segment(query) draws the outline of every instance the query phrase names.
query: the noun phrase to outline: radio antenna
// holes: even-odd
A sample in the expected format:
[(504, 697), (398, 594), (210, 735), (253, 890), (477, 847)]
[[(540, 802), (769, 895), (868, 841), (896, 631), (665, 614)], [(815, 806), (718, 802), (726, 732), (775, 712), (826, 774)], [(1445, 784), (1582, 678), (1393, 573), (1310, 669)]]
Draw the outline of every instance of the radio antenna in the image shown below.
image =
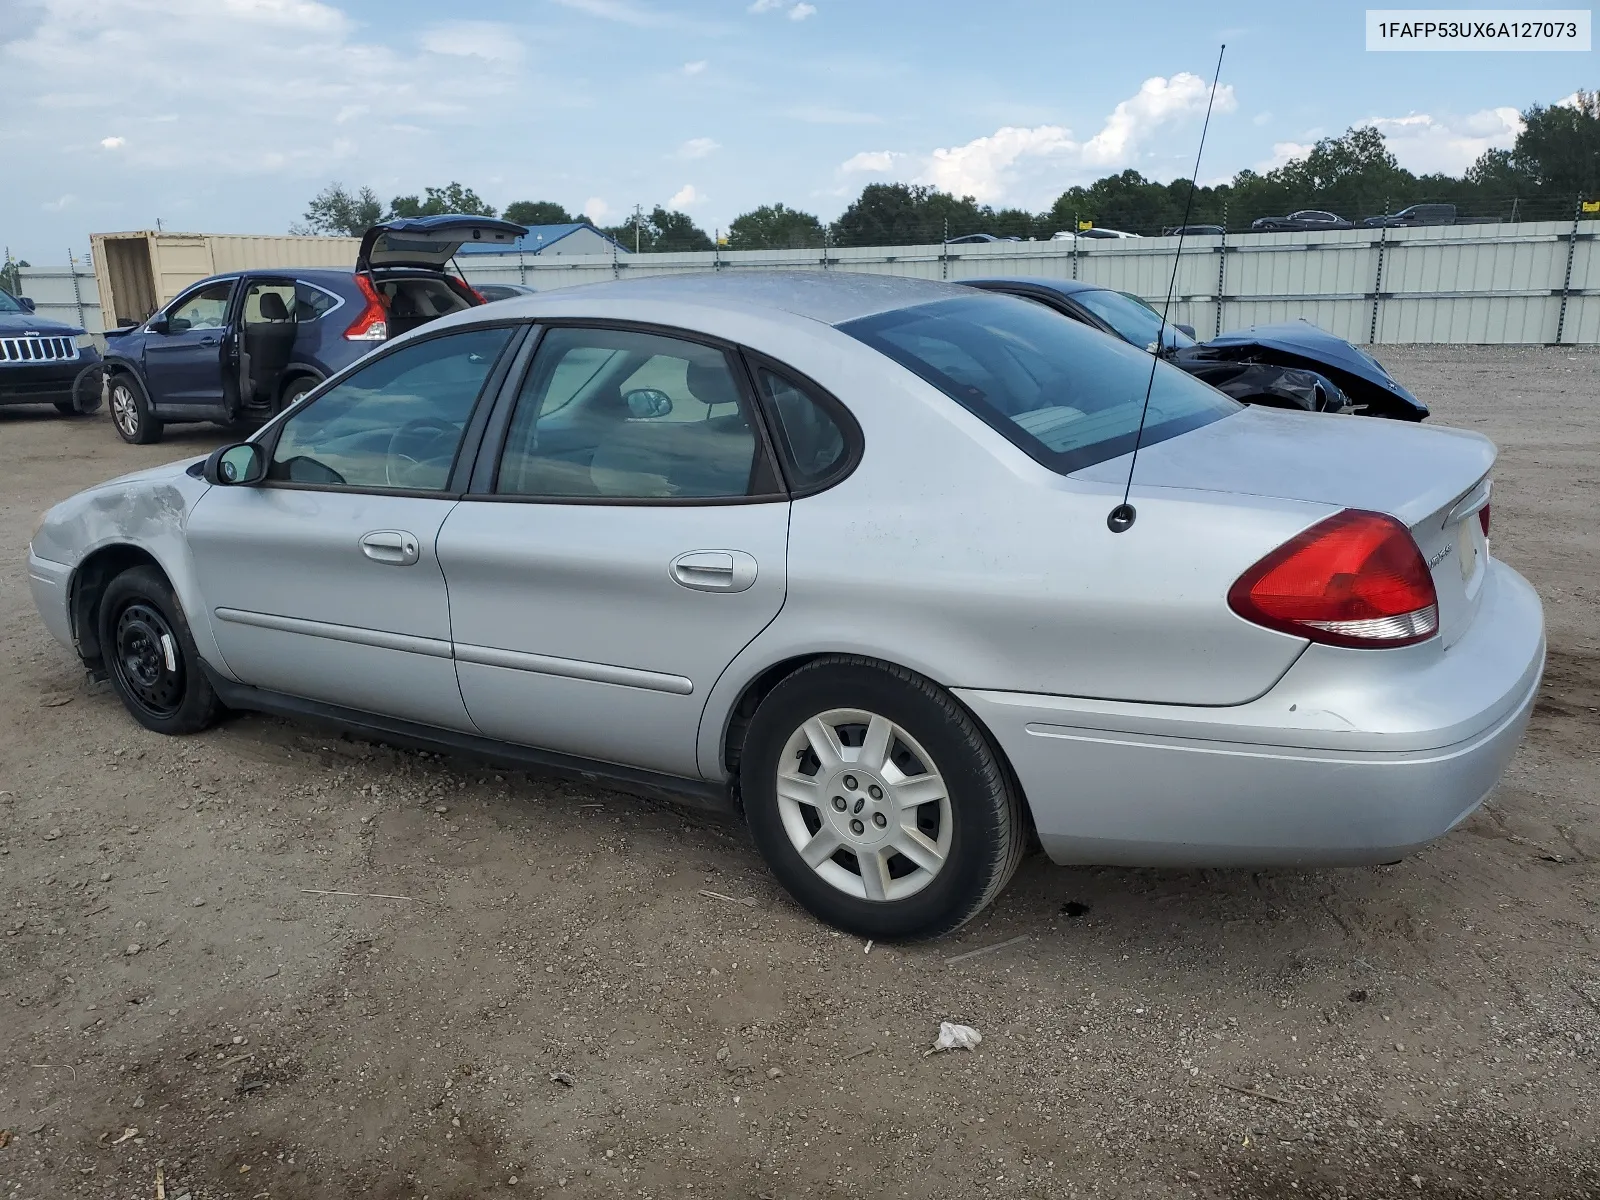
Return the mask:
[(1221, 44), (1191, 179), (1191, 187), (1186, 200), (1169, 286), (1163, 307), (1148, 381), (1121, 503), (1112, 509), (1107, 518), (1107, 526), (1114, 533), (1124, 532), (1134, 524), (1137, 513), (1129, 498), (1155, 377), (1164, 349), (1168, 315), (1173, 301), (1182, 248), (1197, 187), (1198, 173), (1226, 46)]

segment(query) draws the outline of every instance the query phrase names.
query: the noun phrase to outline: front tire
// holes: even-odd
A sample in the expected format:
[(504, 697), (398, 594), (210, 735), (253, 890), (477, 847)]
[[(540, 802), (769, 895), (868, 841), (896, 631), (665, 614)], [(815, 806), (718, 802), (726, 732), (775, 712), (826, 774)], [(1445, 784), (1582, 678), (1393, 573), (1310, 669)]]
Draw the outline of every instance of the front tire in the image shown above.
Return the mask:
[(143, 726), (158, 733), (178, 735), (199, 732), (217, 722), (223, 707), (201, 670), (200, 658), (182, 608), (165, 577), (152, 566), (139, 566), (114, 577), (103, 595), (98, 614), (99, 644), (110, 683), (129, 712)]
[(741, 791), (752, 836), (776, 877), (817, 918), (857, 936), (888, 940), (939, 936), (960, 927), (992, 901), (1012, 877), (1025, 847), (1026, 823), (1004, 764), (971, 717), (947, 692), (912, 672), (858, 656), (831, 656), (806, 665), (777, 685), (763, 700), (749, 727), (740, 762)]
[(120, 373), (112, 376), (110, 387), (110, 404), (113, 423), (120, 437), (129, 444), (150, 444), (161, 440), (164, 425), (152, 412), (144, 390), (129, 376)]

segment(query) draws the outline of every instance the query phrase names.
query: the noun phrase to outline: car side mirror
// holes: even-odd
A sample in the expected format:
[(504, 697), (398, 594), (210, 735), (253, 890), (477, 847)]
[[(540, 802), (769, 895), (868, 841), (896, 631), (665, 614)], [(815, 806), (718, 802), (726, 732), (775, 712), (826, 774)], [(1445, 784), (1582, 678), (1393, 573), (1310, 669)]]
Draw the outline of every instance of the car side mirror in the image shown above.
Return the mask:
[(171, 332), (171, 327), (167, 318), (163, 316), (158, 316), (149, 320), (146, 327), (148, 331), (156, 334), (165, 335)]
[(624, 395), (624, 399), (633, 417), (640, 418), (655, 418), (667, 415), (673, 410), (673, 403), (669, 395), (659, 389), (643, 388), (630, 391)]
[(262, 448), (256, 443), (246, 442), (218, 448), (208, 457), (203, 468), (203, 478), (210, 484), (224, 486), (248, 485), (258, 482), (265, 477), (267, 462)]
[(1195, 328), (1189, 324), (1176, 324), (1174, 328), (1191, 339), (1196, 339)]
[(31, 298), (25, 297), (17, 297), (18, 301), (24, 309), (31, 313), (36, 311), (36, 302)]

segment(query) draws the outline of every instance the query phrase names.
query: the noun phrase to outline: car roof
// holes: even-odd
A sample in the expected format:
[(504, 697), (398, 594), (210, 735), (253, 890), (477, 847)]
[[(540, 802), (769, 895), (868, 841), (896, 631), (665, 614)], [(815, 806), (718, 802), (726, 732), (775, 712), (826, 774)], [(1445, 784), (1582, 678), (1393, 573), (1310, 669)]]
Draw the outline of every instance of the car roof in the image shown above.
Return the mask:
[(971, 290), (958, 285), (919, 279), (830, 270), (826, 271), (754, 272), (739, 274), (710, 272), (609, 281), (556, 292), (544, 292), (525, 301), (501, 301), (501, 305), (534, 304), (550, 299), (641, 300), (741, 311), (760, 309), (791, 314), (834, 326), (887, 311), (948, 299), (971, 297)]

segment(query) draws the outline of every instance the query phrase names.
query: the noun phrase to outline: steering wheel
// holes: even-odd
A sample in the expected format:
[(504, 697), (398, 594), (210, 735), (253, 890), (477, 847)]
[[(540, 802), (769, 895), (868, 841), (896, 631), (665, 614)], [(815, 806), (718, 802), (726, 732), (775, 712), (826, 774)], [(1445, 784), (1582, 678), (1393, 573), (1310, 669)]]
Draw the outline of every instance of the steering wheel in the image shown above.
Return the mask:
[(434, 480), (423, 481), (417, 477), (422, 471), (434, 465), (426, 453), (442, 438), (456, 439), (462, 428), (459, 424), (436, 418), (420, 418), (404, 423), (392, 436), (388, 445), (385, 462), (385, 479), (388, 486), (401, 488), (433, 485)]

